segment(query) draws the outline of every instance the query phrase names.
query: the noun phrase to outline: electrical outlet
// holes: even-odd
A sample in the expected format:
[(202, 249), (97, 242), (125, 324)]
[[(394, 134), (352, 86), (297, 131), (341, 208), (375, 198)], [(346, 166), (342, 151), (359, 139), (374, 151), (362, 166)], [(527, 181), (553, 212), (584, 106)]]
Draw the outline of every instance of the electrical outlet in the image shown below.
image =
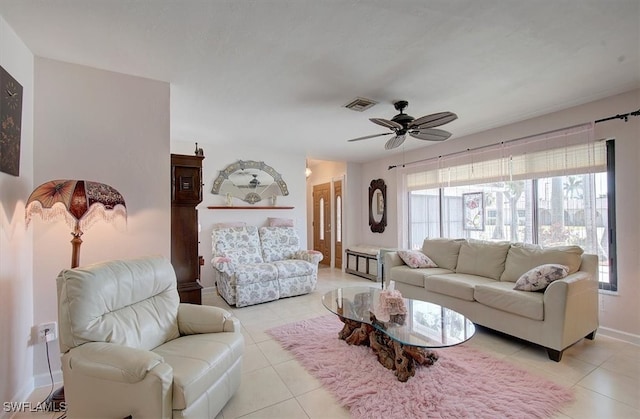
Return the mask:
[(57, 339), (58, 335), (57, 322), (49, 322), (45, 323), (38, 324), (37, 331), (38, 342), (50, 342)]

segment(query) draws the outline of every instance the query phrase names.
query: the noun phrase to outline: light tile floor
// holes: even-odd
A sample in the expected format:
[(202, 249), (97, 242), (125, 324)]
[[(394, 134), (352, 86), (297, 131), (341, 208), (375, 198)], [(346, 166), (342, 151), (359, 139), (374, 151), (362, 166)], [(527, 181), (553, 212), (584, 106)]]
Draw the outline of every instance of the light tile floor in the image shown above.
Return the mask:
[[(243, 361), (243, 378), (239, 389), (216, 419), (290, 418), (294, 419), (349, 418), (348, 410), (338, 405), (334, 397), (285, 350), (264, 332), (269, 328), (299, 320), (328, 314), (319, 297), (326, 292), (337, 287), (363, 285), (376, 286), (374, 282), (330, 268), (320, 268), (317, 290), (310, 294), (238, 309), (229, 307), (215, 292), (203, 292), (203, 304), (219, 306), (230, 310), (241, 320), (246, 349)], [(549, 360), (543, 348), (504, 336), (479, 327), (477, 333), (467, 344), (558, 383), (575, 389), (576, 401), (562, 409), (556, 418), (640, 418), (640, 347), (600, 335), (593, 341), (583, 340), (565, 351), (562, 362), (558, 363)], [(32, 402), (39, 402), (48, 392), (50, 388), (38, 388), (31, 395)], [(53, 413), (16, 414), (13, 418), (59, 417)]]

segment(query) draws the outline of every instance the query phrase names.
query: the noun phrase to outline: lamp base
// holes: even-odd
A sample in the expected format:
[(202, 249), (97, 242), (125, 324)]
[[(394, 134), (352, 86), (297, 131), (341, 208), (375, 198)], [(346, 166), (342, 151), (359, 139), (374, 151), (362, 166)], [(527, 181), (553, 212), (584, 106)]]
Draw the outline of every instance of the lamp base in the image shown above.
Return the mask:
[(64, 387), (61, 387), (57, 389), (46, 399), (45, 404), (47, 411), (51, 411), (56, 412), (66, 411), (66, 404), (65, 400)]

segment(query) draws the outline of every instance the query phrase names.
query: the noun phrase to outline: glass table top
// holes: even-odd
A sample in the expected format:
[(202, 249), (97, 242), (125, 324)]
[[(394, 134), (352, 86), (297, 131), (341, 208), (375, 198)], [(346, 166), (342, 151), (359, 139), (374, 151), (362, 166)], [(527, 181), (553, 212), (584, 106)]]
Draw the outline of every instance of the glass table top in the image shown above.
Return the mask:
[(436, 348), (452, 346), (465, 342), (475, 334), (475, 327), (473, 323), (460, 313), (433, 303), (417, 300), (403, 298), (406, 309), (406, 317), (397, 321), (372, 322), (369, 314), (378, 312), (377, 318), (385, 318), (380, 312), (379, 303), (380, 289), (368, 287), (348, 287), (334, 290), (323, 295), (322, 300), (324, 306), (333, 313), (347, 319), (369, 324), (386, 334), (393, 339), (404, 345), (428, 348)]

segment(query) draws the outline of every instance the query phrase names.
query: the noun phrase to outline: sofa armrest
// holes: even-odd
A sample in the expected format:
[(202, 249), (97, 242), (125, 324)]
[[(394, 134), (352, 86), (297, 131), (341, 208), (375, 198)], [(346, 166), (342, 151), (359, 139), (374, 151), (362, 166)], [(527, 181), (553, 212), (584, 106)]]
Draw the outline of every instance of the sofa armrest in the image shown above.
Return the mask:
[(304, 260), (313, 264), (316, 265), (323, 259), (323, 255), (321, 252), (314, 250), (298, 250), (294, 255), (294, 259)]
[(180, 335), (185, 335), (224, 332), (238, 332), (240, 329), (240, 322), (228, 311), (218, 307), (197, 305), (184, 303), (179, 304), (177, 321)]
[(235, 267), (233, 263), (230, 258), (222, 256), (223, 257), (216, 257), (212, 258), (211, 262), (214, 268), (214, 269), (232, 276), (235, 271)]
[[(164, 363), (164, 359), (159, 355), (151, 351), (105, 342), (90, 342), (73, 348), (69, 352), (69, 364), (75, 373), (108, 381), (124, 383), (136, 383), (141, 381), (146, 377), (147, 373)], [(169, 366), (169, 373), (162, 373), (163, 381), (172, 382), (172, 371)]]
[(598, 286), (596, 281), (592, 280), (591, 276), (586, 272), (578, 271), (564, 278), (554, 281), (545, 289), (544, 296), (544, 300), (545, 304), (550, 303), (554, 303), (556, 300), (563, 303), (573, 296), (585, 292), (593, 292), (597, 293)]
[(393, 280), (390, 275), (392, 267), (406, 265), (403, 260), (399, 256), (397, 251), (389, 251), (384, 253), (383, 270), (383, 280), (386, 288), (389, 286), (391, 280)]
[(546, 289), (544, 293), (544, 318), (546, 322), (549, 318), (556, 323), (555, 327), (559, 327), (564, 340), (565, 347), (573, 343), (587, 334), (596, 330), (598, 326), (598, 282), (588, 273), (581, 270), (562, 279), (552, 282)]
[(389, 251), (391, 252), (386, 252), (384, 256), (384, 262), (385, 270), (389, 269), (395, 266), (397, 266), (406, 265), (403, 260), (399, 256), (397, 251)]

